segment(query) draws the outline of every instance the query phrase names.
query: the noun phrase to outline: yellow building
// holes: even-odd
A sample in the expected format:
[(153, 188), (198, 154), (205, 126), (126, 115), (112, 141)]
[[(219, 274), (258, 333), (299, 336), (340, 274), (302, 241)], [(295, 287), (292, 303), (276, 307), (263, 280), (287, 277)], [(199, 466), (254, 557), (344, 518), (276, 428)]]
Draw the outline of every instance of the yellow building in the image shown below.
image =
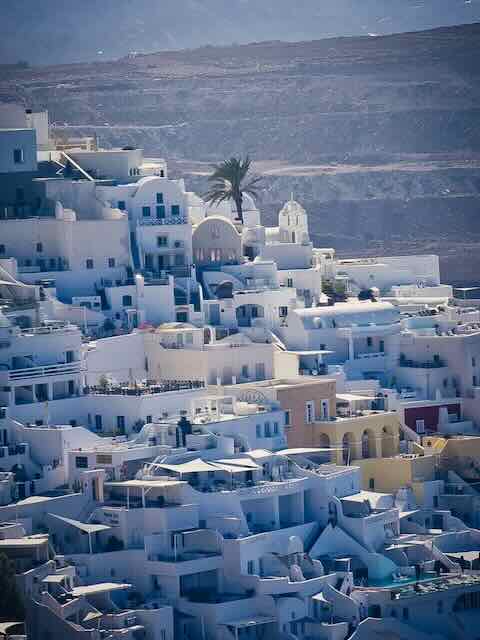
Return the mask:
[(359, 460), (372, 458), (376, 459), (393, 456), (399, 453), (400, 422), (396, 412), (364, 412), (363, 415), (343, 418), (339, 417), (329, 421), (315, 421), (312, 430), (312, 446), (331, 448), (335, 450), (333, 454), (334, 459), (337, 464), (348, 463)]
[(439, 465), (442, 469), (454, 471), (466, 481), (480, 481), (480, 437), (474, 436), (454, 436), (446, 438), (439, 436), (425, 436), (422, 440), (422, 445), (426, 453), (438, 454)]
[(435, 480), (436, 460), (436, 455), (427, 455), (405, 454), (387, 458), (357, 460), (354, 465), (361, 467), (362, 479), (362, 485), (365, 490), (374, 490), (379, 492), (394, 493), (403, 487), (411, 487), (418, 501), (422, 500), (424, 482)]

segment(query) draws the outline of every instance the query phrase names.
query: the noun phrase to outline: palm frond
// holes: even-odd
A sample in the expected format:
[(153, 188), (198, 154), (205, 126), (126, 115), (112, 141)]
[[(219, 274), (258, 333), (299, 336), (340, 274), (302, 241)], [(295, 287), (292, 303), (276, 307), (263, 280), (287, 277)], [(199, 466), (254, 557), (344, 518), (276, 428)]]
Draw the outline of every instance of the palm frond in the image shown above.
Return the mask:
[(213, 166), (213, 171), (207, 180), (211, 183), (210, 188), (203, 197), (208, 202), (215, 204), (230, 199), (236, 202), (241, 216), (241, 210), (242, 194), (248, 194), (256, 198), (260, 197), (258, 190), (262, 177), (253, 175), (251, 171), (252, 162), (248, 154), (244, 159), (233, 157)]

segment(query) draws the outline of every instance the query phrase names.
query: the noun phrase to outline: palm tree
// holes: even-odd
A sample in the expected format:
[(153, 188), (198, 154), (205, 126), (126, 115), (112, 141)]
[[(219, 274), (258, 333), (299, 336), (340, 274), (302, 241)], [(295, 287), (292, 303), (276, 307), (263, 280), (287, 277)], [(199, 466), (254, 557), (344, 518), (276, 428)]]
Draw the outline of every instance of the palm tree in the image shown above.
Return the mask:
[(233, 157), (219, 164), (214, 166), (214, 170), (208, 179), (211, 184), (209, 191), (204, 196), (205, 200), (213, 204), (218, 204), (227, 200), (234, 200), (237, 211), (237, 219), (243, 223), (243, 195), (248, 194), (254, 197), (258, 197), (258, 187), (262, 177), (256, 176), (250, 171), (252, 162), (247, 155), (245, 159)]

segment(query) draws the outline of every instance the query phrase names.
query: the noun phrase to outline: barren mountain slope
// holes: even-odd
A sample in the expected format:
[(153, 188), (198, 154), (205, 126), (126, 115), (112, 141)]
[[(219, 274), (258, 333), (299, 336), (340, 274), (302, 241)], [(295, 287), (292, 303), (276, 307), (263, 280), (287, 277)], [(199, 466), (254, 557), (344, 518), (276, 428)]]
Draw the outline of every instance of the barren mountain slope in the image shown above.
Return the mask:
[(174, 161), (172, 170), (201, 191), (208, 163), (236, 153), (251, 153), (267, 176), (262, 206), (269, 215), (292, 191), (311, 213), (312, 228), (317, 240), (349, 253), (427, 251), (444, 253), (445, 277), (460, 282), (477, 281), (480, 264), (476, 244), (479, 238), (480, 185), (480, 24), (374, 38), (345, 38), (295, 43), (274, 42), (133, 56), (110, 63), (82, 64), (20, 70), (4, 67), (0, 80), (0, 98), (19, 99), (32, 106), (48, 108), (59, 131), (97, 133), (104, 145), (134, 144), (143, 146), (149, 155), (163, 155)]

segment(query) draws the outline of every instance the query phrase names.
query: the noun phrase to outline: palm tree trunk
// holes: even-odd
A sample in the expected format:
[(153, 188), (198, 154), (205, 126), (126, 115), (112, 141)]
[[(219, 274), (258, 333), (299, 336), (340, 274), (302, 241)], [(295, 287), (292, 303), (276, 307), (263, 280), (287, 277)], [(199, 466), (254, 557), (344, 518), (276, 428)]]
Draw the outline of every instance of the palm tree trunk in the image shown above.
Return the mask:
[(237, 212), (237, 220), (239, 220), (243, 225), (243, 197), (241, 193), (240, 194), (236, 199), (235, 197), (235, 201)]

